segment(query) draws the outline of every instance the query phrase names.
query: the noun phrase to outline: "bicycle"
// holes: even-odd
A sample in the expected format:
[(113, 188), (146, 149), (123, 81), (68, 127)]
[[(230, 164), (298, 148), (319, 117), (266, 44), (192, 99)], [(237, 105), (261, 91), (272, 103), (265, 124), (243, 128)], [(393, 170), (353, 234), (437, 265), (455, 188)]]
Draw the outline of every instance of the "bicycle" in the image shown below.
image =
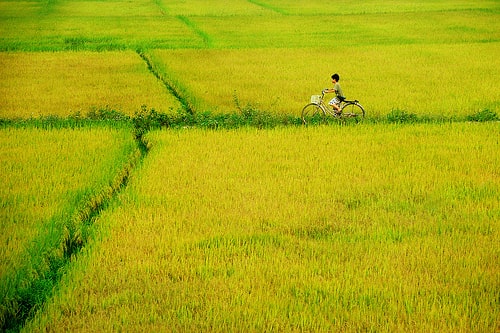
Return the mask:
[(358, 100), (342, 100), (339, 114), (334, 112), (333, 109), (324, 102), (324, 91), (322, 91), (322, 95), (312, 95), (310, 103), (305, 106), (302, 110), (302, 118), (303, 124), (307, 124), (307, 121), (313, 120), (324, 122), (327, 115), (340, 120), (345, 120), (345, 118), (354, 118), (356, 122), (365, 117), (365, 110)]

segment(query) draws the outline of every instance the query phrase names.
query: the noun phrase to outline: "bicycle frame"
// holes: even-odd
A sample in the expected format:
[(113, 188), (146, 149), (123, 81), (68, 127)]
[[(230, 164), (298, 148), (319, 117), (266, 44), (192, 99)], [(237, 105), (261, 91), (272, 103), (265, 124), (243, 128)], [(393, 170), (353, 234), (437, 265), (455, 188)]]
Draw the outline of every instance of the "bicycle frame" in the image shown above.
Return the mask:
[(311, 116), (316, 116), (318, 112), (317, 109), (321, 110), (322, 116), (324, 117), (328, 115), (338, 119), (345, 118), (363, 118), (365, 114), (365, 110), (361, 105), (358, 100), (345, 100), (341, 102), (340, 107), (340, 112), (334, 112), (332, 108), (325, 103), (324, 100), (325, 93), (323, 91), (321, 95), (315, 95), (311, 97), (311, 102), (304, 107), (302, 111), (302, 119), (304, 124), (306, 124), (306, 117)]

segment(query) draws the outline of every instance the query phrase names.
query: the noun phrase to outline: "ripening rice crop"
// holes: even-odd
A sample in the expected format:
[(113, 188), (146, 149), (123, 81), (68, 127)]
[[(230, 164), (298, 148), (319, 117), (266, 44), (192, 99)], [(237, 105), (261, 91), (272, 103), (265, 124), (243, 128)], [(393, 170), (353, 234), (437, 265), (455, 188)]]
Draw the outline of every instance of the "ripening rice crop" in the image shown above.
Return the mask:
[(149, 71), (143, 60), (134, 52), (110, 52), (98, 53), (94, 52), (22, 53), (0, 53), (0, 71), (2, 78), (0, 82), (0, 118), (28, 118), (43, 115), (67, 116), (78, 112), (84, 115), (92, 110), (111, 109), (132, 115), (144, 105), (165, 112), (179, 107), (179, 103)]
[(326, 49), (195, 50), (154, 50), (155, 62), (165, 64), (171, 78), (197, 101), (199, 110), (209, 109), (233, 113), (236, 109), (235, 96), (242, 106), (250, 104), (257, 108), (284, 114), (299, 115), (302, 107), (309, 102), (310, 96), (320, 93), (322, 89), (332, 86), (330, 75), (336, 72), (341, 74), (341, 85), (347, 98), (360, 100), (365, 107), (368, 116), (384, 115), (396, 109), (422, 115), (465, 116), (485, 109), (498, 110), (500, 99), (496, 79), (500, 74), (497, 55), (500, 51), (497, 44), (479, 44), (441, 45), (409, 45), (404, 47), (384, 46), (336, 48), (336, 52)]
[(495, 245), (499, 236), (500, 150), (497, 124), (460, 124), (400, 126), (376, 125), (349, 127), (282, 128), (271, 130), (206, 131), (200, 130), (158, 131), (147, 135), (152, 150), (120, 199), (121, 204), (103, 214), (96, 223), (100, 235), (72, 265), (57, 294), (27, 327), (25, 331), (80, 330), (102, 331), (129, 330), (163, 331), (412, 331), (493, 331), (498, 325), (499, 248)]
[(69, 129), (54, 130), (3, 128), (0, 132), (0, 180), (2, 185), (0, 189), (0, 244), (0, 328), (4, 325), (6, 316), (22, 312), (21, 308), (30, 302), (22, 297), (34, 299), (40, 296), (34, 291), (26, 293), (34, 281), (54, 272), (49, 272), (57, 261), (64, 258), (67, 244), (72, 237), (82, 239), (84, 235), (76, 231), (81, 228), (82, 216), (88, 214), (87, 209), (109, 194), (110, 188), (120, 186), (120, 176), (131, 162), (135, 153), (135, 144), (128, 130), (99, 128), (75, 130)]

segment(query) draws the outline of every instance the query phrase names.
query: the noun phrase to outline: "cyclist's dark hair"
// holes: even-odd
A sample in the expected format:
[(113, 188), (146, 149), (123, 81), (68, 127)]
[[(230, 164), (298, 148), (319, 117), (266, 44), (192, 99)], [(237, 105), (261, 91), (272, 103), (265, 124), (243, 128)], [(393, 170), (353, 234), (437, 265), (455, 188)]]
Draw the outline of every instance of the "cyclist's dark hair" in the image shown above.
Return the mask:
[(338, 82), (340, 79), (340, 78), (338, 74), (334, 74), (330, 77), (333, 79), (334, 79)]

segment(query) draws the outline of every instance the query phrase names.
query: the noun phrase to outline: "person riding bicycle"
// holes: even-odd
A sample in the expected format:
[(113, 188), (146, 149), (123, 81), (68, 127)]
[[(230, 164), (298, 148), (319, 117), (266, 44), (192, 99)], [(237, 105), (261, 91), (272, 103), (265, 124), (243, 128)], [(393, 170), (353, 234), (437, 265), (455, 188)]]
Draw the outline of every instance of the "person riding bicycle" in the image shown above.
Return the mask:
[(340, 79), (339, 75), (336, 73), (331, 76), (332, 80), (332, 82), (334, 85), (333, 89), (329, 89), (329, 88), (323, 90), (323, 93), (335, 93), (336, 95), (329, 103), (329, 105), (333, 107), (335, 113), (340, 114), (341, 110), (340, 106), (341, 102), (345, 100), (341, 87), (339, 83)]

